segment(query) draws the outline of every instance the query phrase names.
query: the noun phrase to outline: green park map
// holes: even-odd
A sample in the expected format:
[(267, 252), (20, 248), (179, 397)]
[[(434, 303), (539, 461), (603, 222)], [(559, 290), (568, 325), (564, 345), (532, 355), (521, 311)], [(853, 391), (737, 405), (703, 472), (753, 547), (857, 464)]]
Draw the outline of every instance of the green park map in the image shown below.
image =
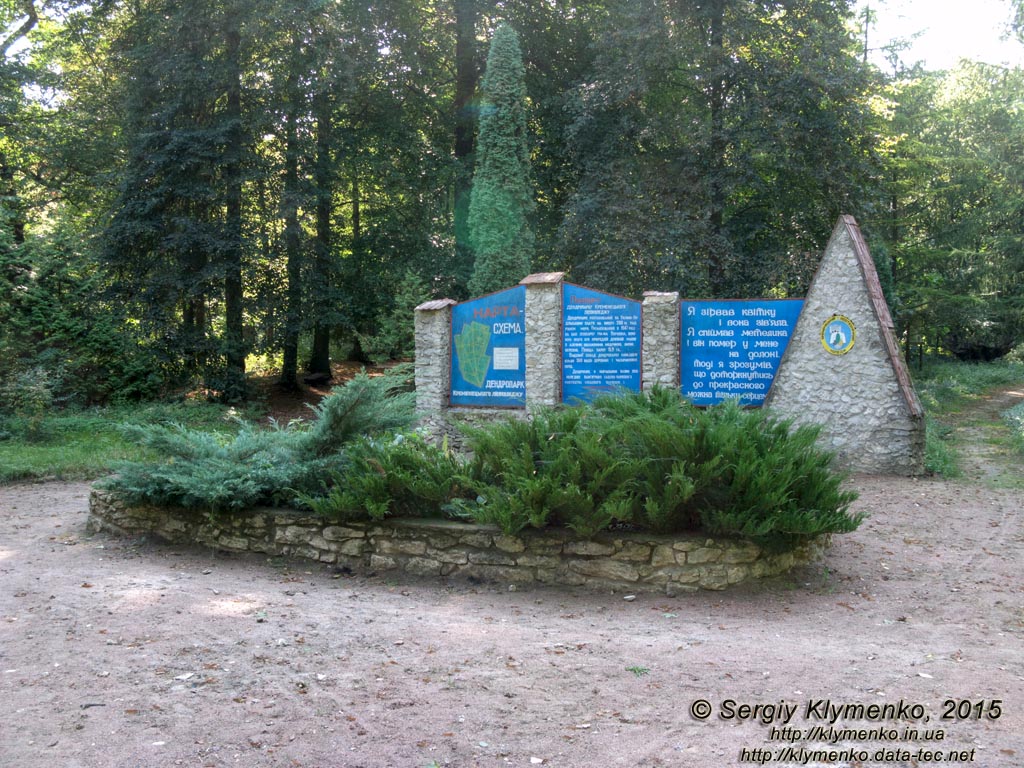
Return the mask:
[(458, 368), (464, 380), (475, 387), (483, 387), (490, 365), (491, 358), (487, 353), (491, 332), (489, 325), (471, 321), (463, 326), (461, 333), (455, 335), (454, 340), (458, 361)]

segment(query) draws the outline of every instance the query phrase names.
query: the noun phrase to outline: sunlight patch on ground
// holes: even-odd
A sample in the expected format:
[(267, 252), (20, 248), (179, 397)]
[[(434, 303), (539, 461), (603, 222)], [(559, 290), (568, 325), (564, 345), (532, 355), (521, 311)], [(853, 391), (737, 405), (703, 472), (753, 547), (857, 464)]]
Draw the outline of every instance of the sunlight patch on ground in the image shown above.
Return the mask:
[(157, 605), (164, 591), (152, 588), (133, 588), (125, 591), (121, 596), (121, 600), (123, 607), (132, 608), (136, 608)]
[(204, 604), (199, 610), (203, 613), (208, 615), (231, 616), (239, 617), (252, 615), (255, 610), (265, 607), (265, 602), (251, 596), (214, 599)]

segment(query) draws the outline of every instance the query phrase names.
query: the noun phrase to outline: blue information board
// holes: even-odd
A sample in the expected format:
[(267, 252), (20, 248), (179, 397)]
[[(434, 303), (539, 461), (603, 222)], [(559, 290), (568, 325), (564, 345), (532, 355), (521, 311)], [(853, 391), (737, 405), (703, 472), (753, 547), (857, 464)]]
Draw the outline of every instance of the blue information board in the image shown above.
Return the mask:
[(452, 341), (450, 405), (455, 406), (500, 407), (525, 407), (525, 286), (519, 286), (455, 305), (452, 309)]
[(562, 402), (591, 401), (595, 396), (620, 388), (639, 391), (641, 384), (640, 358), (641, 354), (641, 302), (565, 283), (563, 290)]
[(731, 398), (738, 398), (742, 404), (760, 406), (764, 401), (803, 306), (803, 299), (780, 300), (681, 301), (681, 388), (683, 395), (696, 405), (712, 405)]

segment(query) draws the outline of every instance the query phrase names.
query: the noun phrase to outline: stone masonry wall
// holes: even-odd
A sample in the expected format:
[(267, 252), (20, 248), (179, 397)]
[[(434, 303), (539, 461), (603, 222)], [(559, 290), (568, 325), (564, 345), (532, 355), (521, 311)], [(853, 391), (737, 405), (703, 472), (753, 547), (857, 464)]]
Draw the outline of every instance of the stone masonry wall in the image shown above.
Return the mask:
[(494, 527), (433, 520), (391, 520), (379, 523), (333, 524), (322, 519), (281, 509), (257, 509), (211, 519), (204, 514), (189, 510), (127, 505), (117, 497), (94, 489), (90, 498), (89, 532), (105, 530), (124, 535), (152, 534), (173, 543), (203, 545), (220, 550), (285, 556), (347, 566), (359, 571), (393, 571), (416, 577), (445, 578), (474, 578), (523, 587), (532, 584), (565, 585), (617, 590), (677, 593), (701, 589), (718, 590), (749, 580), (784, 573), (796, 564), (809, 561), (819, 554), (821, 544), (782, 554), (771, 554), (751, 543), (695, 537), (663, 537), (631, 533), (600, 535), (591, 540), (579, 540), (564, 530), (528, 531), (518, 536), (506, 536)]
[[(923, 413), (895, 344), (890, 319), (872, 262), (854, 220), (844, 216), (833, 234), (765, 404), (774, 412), (797, 423), (823, 425), (821, 444), (836, 453), (838, 464), (853, 471), (889, 474), (914, 475), (923, 473), (924, 439)], [(856, 331), (855, 344), (846, 354), (834, 355), (825, 350), (821, 341), (822, 327), (833, 315), (842, 315), (853, 321)]]
[(644, 292), (642, 308), (642, 333), (641, 372), (642, 390), (649, 391), (657, 385), (666, 388), (678, 388), (680, 381), (680, 327), (679, 294), (675, 292)]
[(415, 367), (415, 383), (417, 408), (422, 424), (427, 432), (438, 437), (444, 436), (448, 429), (447, 420), (443, 417), (448, 407), (450, 387), (450, 375), (451, 339), (450, 329), (453, 300), (443, 299), (420, 304), (415, 313), (415, 342), (417, 363)]
[(561, 398), (562, 368), (561, 364), (562, 346), (561, 322), (563, 273), (540, 273), (526, 277), (521, 283), (526, 287), (525, 312), (526, 349), (525, 353), (526, 377), (526, 398), (528, 411), (557, 405)]

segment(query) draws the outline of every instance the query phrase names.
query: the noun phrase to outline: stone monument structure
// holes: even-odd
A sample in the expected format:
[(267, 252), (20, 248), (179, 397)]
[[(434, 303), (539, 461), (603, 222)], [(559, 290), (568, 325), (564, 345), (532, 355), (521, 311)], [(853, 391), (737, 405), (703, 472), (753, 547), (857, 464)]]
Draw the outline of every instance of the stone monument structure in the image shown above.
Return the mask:
[(764, 406), (796, 422), (822, 425), (822, 444), (837, 454), (838, 464), (854, 471), (885, 474), (914, 475), (923, 473), (925, 429), (924, 414), (896, 342), (891, 315), (872, 259), (855, 219), (842, 215), (829, 242)]
[(854, 218), (844, 215), (837, 225), (806, 299), (683, 300), (675, 293), (646, 292), (641, 302), (566, 283), (563, 273), (539, 273), (524, 278), (518, 286), (460, 303), (443, 298), (416, 307), (416, 385), (418, 406), (426, 432), (457, 446), (462, 441), (458, 423), (472, 424), (497, 418), (527, 418), (537, 409), (588, 400), (601, 393), (621, 389), (645, 391), (657, 386), (677, 388), (698, 407), (736, 397), (744, 406), (764, 406), (797, 423), (821, 425), (821, 444), (836, 453), (839, 465), (854, 471), (910, 475), (923, 473), (924, 414), (896, 344), (892, 321), (871, 257)]

